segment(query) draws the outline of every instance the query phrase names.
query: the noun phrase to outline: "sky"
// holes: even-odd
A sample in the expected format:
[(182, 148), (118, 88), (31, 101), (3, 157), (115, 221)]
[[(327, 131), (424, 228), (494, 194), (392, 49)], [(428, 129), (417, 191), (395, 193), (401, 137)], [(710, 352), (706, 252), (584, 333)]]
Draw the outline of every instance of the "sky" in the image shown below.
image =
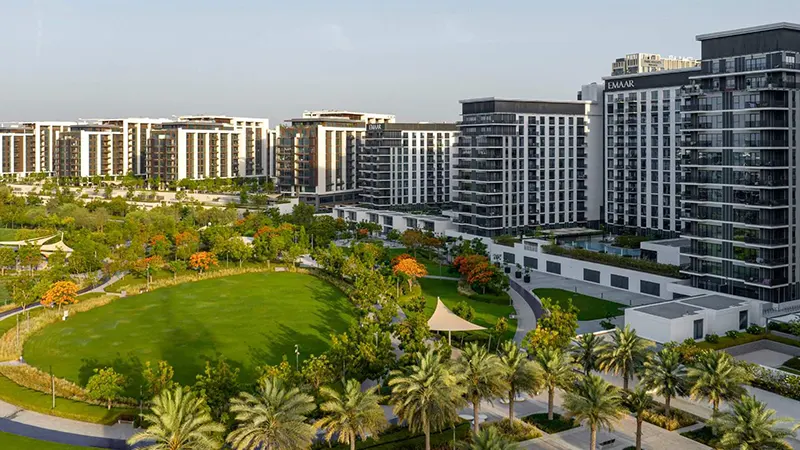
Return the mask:
[(301, 115), (304, 110), (339, 109), (396, 114), (398, 121), (458, 121), (460, 99), (484, 97), (573, 101), (580, 86), (609, 75), (612, 60), (627, 53), (643, 52), (700, 57), (699, 34), (781, 21), (800, 22), (800, 4), (795, 0), (657, 0), (555, 1), (533, 0), (404, 0), (400, 1), (300, 0), (2, 0), (0, 18), (0, 121), (53, 120), (124, 117), (166, 117), (195, 114), (218, 114), (269, 118), (273, 125)]

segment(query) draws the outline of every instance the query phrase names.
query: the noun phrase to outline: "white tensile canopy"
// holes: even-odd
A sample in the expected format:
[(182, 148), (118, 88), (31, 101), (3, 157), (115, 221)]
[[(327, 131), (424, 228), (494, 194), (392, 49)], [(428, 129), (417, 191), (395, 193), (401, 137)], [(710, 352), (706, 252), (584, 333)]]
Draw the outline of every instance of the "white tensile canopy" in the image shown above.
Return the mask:
[(472, 323), (460, 317), (447, 308), (441, 300), (437, 296), (437, 305), (435, 311), (427, 323), (431, 331), (448, 331), (448, 342), (451, 343), (451, 331), (472, 331), (485, 330), (486, 328)]

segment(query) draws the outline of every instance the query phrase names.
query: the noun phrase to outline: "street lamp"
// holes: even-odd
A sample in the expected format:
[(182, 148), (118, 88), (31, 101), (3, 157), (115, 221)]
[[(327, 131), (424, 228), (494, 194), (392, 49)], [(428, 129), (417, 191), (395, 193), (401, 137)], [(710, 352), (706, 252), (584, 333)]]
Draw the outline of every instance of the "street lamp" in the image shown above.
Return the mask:
[(299, 353), (300, 355), (299, 349), (299, 345), (295, 344), (296, 365), (296, 370), (300, 371), (299, 370)]

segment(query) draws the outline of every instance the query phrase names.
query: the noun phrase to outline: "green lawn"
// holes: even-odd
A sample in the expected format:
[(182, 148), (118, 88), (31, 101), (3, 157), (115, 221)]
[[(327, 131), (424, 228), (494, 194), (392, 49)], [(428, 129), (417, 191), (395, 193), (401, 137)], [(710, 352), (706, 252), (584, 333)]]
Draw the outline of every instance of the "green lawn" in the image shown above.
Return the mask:
[(33, 439), (8, 433), (0, 432), (0, 447), (4, 450), (29, 450), (33, 449), (38, 450), (67, 450), (86, 449), (91, 447), (75, 446), (55, 443)]
[(0, 277), (0, 305), (4, 305), (8, 303), (12, 302), (10, 293), (10, 289), (7, 283), (11, 283), (11, 277), (6, 276), (4, 277)]
[[(130, 410), (113, 408), (109, 411), (105, 407), (56, 397), (56, 408), (52, 409), (52, 397), (48, 394), (29, 389), (18, 385), (4, 376), (0, 376), (0, 400), (16, 405), (27, 410), (70, 419), (94, 423), (107, 424), (115, 424), (120, 415), (133, 416), (137, 414), (139, 410)], [(1, 444), (0, 449), (6, 449)]]
[(18, 229), (2, 228), (0, 228), (0, 241), (15, 241), (17, 235)]
[(220, 354), (242, 370), (241, 380), (254, 380), (257, 366), (279, 363), (284, 354), (293, 360), (295, 344), (299, 345), (302, 358), (328, 349), (331, 334), (345, 330), (354, 318), (353, 308), (344, 294), (335, 287), (313, 276), (289, 272), (246, 274), (187, 283), (117, 300), (108, 305), (78, 314), (66, 321), (48, 326), (26, 342), (23, 355), (29, 363), (45, 370), (51, 365), (55, 374), (84, 386), (95, 368), (111, 366), (128, 378), (126, 395), (138, 397), (142, 369), (146, 361), (166, 360), (175, 368), (175, 381), (183, 384), (192, 384), (197, 374), (202, 372), (206, 361)]
[[(0, 320), (0, 337), (4, 334), (9, 330), (16, 326), (17, 322), (16, 316), (11, 316)], [(43, 307), (38, 307), (30, 310), (29, 312), (22, 316), (20, 316), (21, 326), (25, 326), (25, 320), (27, 319), (28, 315), (32, 318), (40, 314), (45, 310)]]
[[(426, 306), (425, 311), (429, 318), (434, 312), (436, 305), (437, 295), (447, 307), (452, 309), (458, 303), (465, 301), (475, 309), (475, 317), (472, 322), (488, 328), (493, 327), (499, 317), (503, 317), (507, 318), (511, 314), (515, 314), (514, 307), (507, 305), (500, 305), (471, 299), (460, 294), (457, 290), (458, 282), (454, 280), (446, 280), (423, 278), (418, 280), (421, 286), (426, 299)], [(516, 330), (517, 320), (508, 320), (509, 328), (504, 338), (507, 339), (512, 339)]]
[(609, 316), (617, 317), (624, 314), (625, 305), (581, 294), (560, 289), (550, 288), (539, 288), (532, 291), (540, 298), (549, 298), (561, 305), (565, 305), (568, 299), (572, 299), (572, 303), (578, 310), (578, 320), (581, 321), (604, 319)]

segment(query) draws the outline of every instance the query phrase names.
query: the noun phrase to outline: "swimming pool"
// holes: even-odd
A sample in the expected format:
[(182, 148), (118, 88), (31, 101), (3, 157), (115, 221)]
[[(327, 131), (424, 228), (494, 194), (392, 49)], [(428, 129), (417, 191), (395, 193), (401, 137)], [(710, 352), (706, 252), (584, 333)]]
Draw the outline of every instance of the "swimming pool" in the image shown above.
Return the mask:
[(641, 254), (641, 249), (630, 249), (619, 247), (604, 243), (591, 241), (573, 241), (565, 244), (565, 245), (577, 248), (581, 248), (596, 252), (605, 252), (610, 254), (614, 254), (622, 256), (627, 256), (635, 258), (639, 258)]

